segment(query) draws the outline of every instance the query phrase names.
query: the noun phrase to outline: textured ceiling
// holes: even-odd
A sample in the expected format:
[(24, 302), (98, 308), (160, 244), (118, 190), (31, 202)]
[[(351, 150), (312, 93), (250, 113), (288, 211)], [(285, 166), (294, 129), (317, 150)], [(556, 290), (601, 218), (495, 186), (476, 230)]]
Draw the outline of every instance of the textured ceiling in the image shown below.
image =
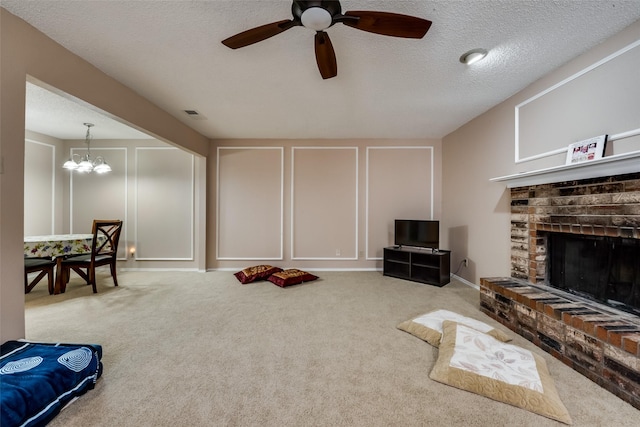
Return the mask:
[(26, 102), (25, 123), (28, 130), (63, 139), (84, 139), (87, 127), (83, 123), (90, 123), (94, 125), (90, 131), (95, 139), (148, 139), (152, 137), (116, 120), (103, 112), (62, 95), (32, 83), (28, 82), (26, 88)]
[[(418, 16), (434, 22), (424, 39), (416, 40), (380, 36), (338, 24), (328, 29), (337, 56), (338, 76), (328, 80), (321, 79), (315, 62), (312, 31), (299, 26), (254, 45), (235, 50), (223, 46), (220, 41), (244, 30), (291, 17), (291, 1), (259, 1), (31, 0), (2, 0), (1, 6), (34, 26), (39, 30), (209, 138), (441, 138), (548, 73), (640, 19), (640, 0), (480, 0), (388, 1), (342, 0), (342, 11), (355, 10), (385, 11)], [(55, 136), (66, 132), (51, 119), (27, 112), (27, 128)], [(488, 58), (472, 67), (458, 62), (463, 52), (480, 46), (490, 50)], [(182, 112), (186, 109), (196, 109), (204, 118), (195, 121)], [(38, 110), (38, 97), (29, 95), (27, 110)], [(48, 110), (54, 115), (67, 109), (62, 107)]]

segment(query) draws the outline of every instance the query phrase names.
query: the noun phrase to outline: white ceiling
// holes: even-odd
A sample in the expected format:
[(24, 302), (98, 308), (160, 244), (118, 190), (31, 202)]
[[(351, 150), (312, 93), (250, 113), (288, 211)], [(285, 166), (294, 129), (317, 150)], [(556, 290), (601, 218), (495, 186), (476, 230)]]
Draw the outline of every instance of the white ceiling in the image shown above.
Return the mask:
[[(338, 24), (328, 29), (337, 56), (338, 76), (328, 80), (321, 79), (314, 59), (313, 32), (300, 26), (256, 44), (233, 51), (219, 42), (239, 32), (268, 23), (291, 18), (291, 1), (188, 0), (2, 0), (2, 7), (30, 23), (39, 30), (209, 138), (441, 138), (548, 73), (640, 19), (640, 0), (426, 0), (396, 1), (342, 0), (342, 10), (386, 11), (422, 17), (434, 22), (426, 36), (419, 40), (380, 36)], [(88, 118), (66, 100), (54, 106), (42, 104), (55, 101), (58, 96), (30, 88), (27, 101), (27, 129), (66, 139), (85, 130), (81, 123), (99, 118)], [(480, 46), (490, 50), (488, 58), (472, 67), (458, 62), (463, 52)], [(183, 112), (186, 108), (197, 110), (204, 118), (194, 121)], [(96, 123), (95, 138), (101, 126), (109, 133), (108, 124), (119, 125), (105, 116), (105, 123)]]
[(84, 139), (87, 128), (83, 123), (90, 123), (94, 125), (90, 131), (95, 139), (148, 139), (152, 137), (120, 122), (103, 112), (85, 105), (79, 101), (71, 99), (69, 95), (64, 96), (33, 83), (27, 82), (26, 89), (26, 102), (25, 123), (28, 130), (62, 139)]

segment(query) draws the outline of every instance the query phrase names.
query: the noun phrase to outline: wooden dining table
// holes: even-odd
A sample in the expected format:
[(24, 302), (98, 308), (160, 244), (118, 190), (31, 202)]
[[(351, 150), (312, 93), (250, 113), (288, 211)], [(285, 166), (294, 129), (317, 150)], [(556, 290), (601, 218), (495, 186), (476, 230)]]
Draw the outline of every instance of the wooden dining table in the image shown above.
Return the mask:
[(62, 284), (61, 263), (65, 256), (90, 253), (92, 248), (93, 234), (63, 234), (59, 235), (51, 235), (29, 236), (24, 236), (24, 253), (26, 257), (46, 257), (56, 260), (56, 272), (55, 279), (54, 294), (58, 294), (64, 292), (64, 284)]

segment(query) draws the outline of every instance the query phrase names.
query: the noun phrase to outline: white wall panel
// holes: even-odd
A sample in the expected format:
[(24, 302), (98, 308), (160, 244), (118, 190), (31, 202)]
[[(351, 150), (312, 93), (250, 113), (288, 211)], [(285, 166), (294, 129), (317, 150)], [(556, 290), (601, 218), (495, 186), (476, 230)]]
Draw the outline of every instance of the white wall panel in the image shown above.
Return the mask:
[(216, 205), (217, 215), (216, 252), (218, 260), (281, 260), (283, 256), (283, 184), (284, 150), (280, 147), (217, 147), (217, 182), (218, 186)]
[[(640, 67), (640, 39), (526, 100), (515, 107), (515, 162), (518, 163), (555, 155), (565, 153), (569, 144), (603, 134), (618, 135), (632, 131), (633, 135), (640, 135), (640, 80), (638, 74)], [(613, 117), (608, 113), (613, 107), (618, 113)]]
[(192, 260), (194, 245), (194, 156), (184, 151), (171, 147), (136, 147), (136, 235), (133, 243), (136, 249), (135, 260)]
[(366, 239), (367, 259), (381, 259), (383, 248), (394, 243), (394, 219), (415, 219), (420, 220), (433, 219), (434, 207), (434, 163), (432, 147), (367, 147), (367, 164)]
[(30, 140), (25, 140), (24, 199), (24, 234), (28, 236), (54, 234), (54, 219), (55, 206), (54, 202), (55, 188), (55, 146)]
[(324, 260), (333, 259), (349, 259), (354, 260), (358, 258), (358, 147), (292, 147), (292, 210), (292, 229), (291, 233), (292, 259)]

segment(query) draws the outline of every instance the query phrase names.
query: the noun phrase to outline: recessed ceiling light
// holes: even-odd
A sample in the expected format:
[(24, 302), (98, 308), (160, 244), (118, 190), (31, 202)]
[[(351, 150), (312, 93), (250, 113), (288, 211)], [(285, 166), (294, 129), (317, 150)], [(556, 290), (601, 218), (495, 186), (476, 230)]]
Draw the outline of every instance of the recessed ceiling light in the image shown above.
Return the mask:
[(469, 51), (463, 54), (460, 58), (460, 62), (467, 65), (470, 65), (481, 60), (487, 56), (488, 52), (487, 50), (481, 48), (477, 48)]

